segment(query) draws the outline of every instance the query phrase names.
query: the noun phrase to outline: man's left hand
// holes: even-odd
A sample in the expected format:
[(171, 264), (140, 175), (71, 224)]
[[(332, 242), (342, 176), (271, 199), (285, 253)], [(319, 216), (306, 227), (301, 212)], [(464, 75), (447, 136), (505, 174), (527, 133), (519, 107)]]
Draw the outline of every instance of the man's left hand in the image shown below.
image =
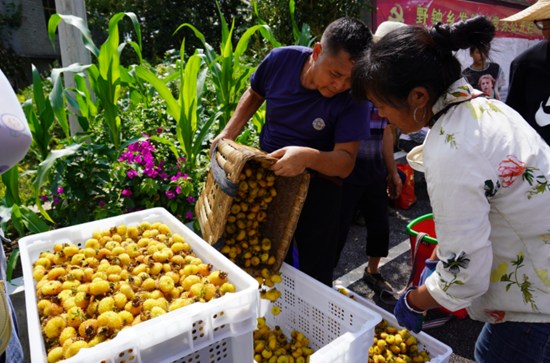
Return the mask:
[(289, 146), (275, 151), (268, 156), (280, 158), (276, 163), (272, 165), (270, 169), (273, 170), (276, 175), (290, 177), (301, 174), (308, 166), (309, 157), (308, 148), (293, 146)]

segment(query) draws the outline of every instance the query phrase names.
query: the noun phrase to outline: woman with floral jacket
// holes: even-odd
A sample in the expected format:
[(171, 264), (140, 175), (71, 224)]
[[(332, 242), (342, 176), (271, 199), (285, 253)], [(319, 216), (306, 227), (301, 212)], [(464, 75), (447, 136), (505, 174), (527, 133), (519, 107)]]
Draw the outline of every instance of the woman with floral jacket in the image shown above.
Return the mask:
[(437, 254), (440, 261), (435, 270), (419, 288), (410, 288), (400, 299), (394, 310), (400, 324), (416, 332), (421, 331), (425, 310), (442, 306), (452, 311), (467, 308), (471, 318), (486, 322), (477, 342), (475, 354), (476, 362), (550, 362), (550, 356), (550, 217), (550, 148), (519, 114), (502, 102), (488, 98), (470, 86), (461, 76), (460, 64), (451, 52), (473, 46), (486, 52), (495, 32), (494, 26), (485, 17), (477, 17), (450, 26), (439, 24), (432, 28), (404, 27), (391, 32), (374, 45), (368, 57), (358, 62), (352, 76), (352, 91), (357, 98), (371, 100), (379, 109), (380, 115), (386, 117), (404, 133), (416, 132), (426, 125), (431, 128), (423, 146), (423, 162), (439, 245)]

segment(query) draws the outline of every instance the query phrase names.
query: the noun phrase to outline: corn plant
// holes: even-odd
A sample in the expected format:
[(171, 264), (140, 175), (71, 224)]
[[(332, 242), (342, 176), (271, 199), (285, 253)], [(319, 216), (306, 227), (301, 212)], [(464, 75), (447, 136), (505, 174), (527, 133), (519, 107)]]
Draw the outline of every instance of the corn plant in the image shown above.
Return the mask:
[(47, 156), (49, 152), (49, 145), (51, 138), (50, 129), (56, 119), (51, 105), (48, 99), (47, 103), (43, 92), (42, 81), (39, 73), (35, 66), (32, 64), (33, 88), (33, 98), (24, 102), (23, 109), (26, 117), (33, 137), (31, 149), (40, 161), (44, 160)]
[[(111, 18), (109, 24), (109, 36), (99, 50), (92, 40), (90, 31), (82, 19), (74, 16), (57, 14), (53, 14), (50, 18), (48, 28), (50, 39), (54, 47), (55, 32), (58, 25), (62, 20), (80, 30), (85, 47), (96, 57), (98, 64), (84, 66), (75, 64), (58, 71), (57, 75), (64, 71), (69, 71), (77, 73), (86, 70), (92, 89), (97, 97), (104, 113), (104, 117), (108, 125), (112, 142), (116, 150), (120, 149), (122, 136), (121, 131), (121, 121), (118, 111), (118, 102), (121, 92), (121, 87), (125, 85), (125, 81), (131, 81), (131, 77), (127, 77), (123, 80), (124, 76), (128, 74), (127, 69), (120, 65), (120, 55), (126, 43), (120, 44), (118, 23), (124, 16), (128, 16), (132, 21), (137, 35), (138, 43), (129, 41), (141, 60), (141, 33), (139, 23), (135, 14), (131, 13), (118, 13)], [(66, 115), (63, 105), (63, 95), (61, 83), (59, 76), (54, 80), (55, 69), (52, 73), (52, 80), (54, 84), (54, 90), (50, 95), (54, 111), (61, 122), (65, 123)], [(82, 93), (77, 92), (77, 102), (72, 105), (77, 105), (80, 112), (91, 112), (89, 98), (86, 92), (87, 86), (84, 82), (80, 82), (75, 89)], [(87, 111), (80, 107), (83, 102), (88, 107)], [(82, 101), (78, 102), (79, 95)]]
[(176, 29), (175, 33), (184, 27), (189, 27), (204, 45), (204, 59), (211, 72), (216, 93), (216, 99), (219, 106), (223, 113), (220, 119), (220, 129), (223, 129), (230, 119), (236, 108), (239, 98), (246, 89), (248, 79), (252, 75), (256, 68), (241, 63), (241, 57), (247, 49), (250, 37), (263, 29), (269, 40), (274, 41), (270, 28), (264, 24), (257, 25), (250, 28), (243, 34), (234, 51), (232, 41), (232, 36), (234, 28), (234, 20), (230, 29), (225, 20), (217, 3), (218, 9), (220, 16), (222, 28), (222, 41), (220, 49), (220, 56), (216, 55), (212, 46), (207, 43), (203, 34), (192, 25), (187, 23), (181, 25)]
[[(189, 164), (194, 166), (202, 147), (202, 143), (206, 136), (210, 127), (217, 118), (221, 116), (222, 112), (213, 113), (200, 129), (198, 120), (200, 116), (199, 108), (201, 96), (206, 76), (206, 71), (209, 69), (200, 70), (203, 57), (197, 53), (190, 57), (186, 64), (184, 60), (184, 42), (182, 42), (180, 53), (180, 70), (174, 74), (180, 77), (180, 82), (179, 99), (176, 101), (164, 80), (159, 79), (155, 74), (143, 67), (136, 67), (135, 72), (138, 77), (151, 84), (165, 101), (167, 105), (167, 112), (173, 117), (177, 124), (177, 138)], [(161, 142), (169, 146), (179, 160), (180, 157), (179, 152), (174, 144), (168, 140), (154, 135), (151, 139)]]
[(302, 29), (300, 33), (297, 23), (296, 23), (294, 18), (295, 8), (295, 0), (290, 0), (289, 5), (290, 11), (293, 27), (293, 34), (295, 41), (295, 45), (299, 45), (311, 48), (314, 44), (317, 37), (311, 37), (310, 26), (304, 22), (302, 25)]

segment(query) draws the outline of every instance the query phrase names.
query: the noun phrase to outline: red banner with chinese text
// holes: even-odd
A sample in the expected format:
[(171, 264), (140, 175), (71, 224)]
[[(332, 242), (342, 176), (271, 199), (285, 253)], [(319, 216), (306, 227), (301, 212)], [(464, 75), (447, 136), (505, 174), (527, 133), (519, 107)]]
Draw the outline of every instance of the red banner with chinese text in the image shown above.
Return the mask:
[(387, 20), (403, 22), (410, 25), (431, 25), (439, 22), (451, 24), (478, 15), (483, 15), (489, 17), (497, 29), (496, 37), (506, 37), (530, 39), (543, 39), (541, 32), (537, 29), (532, 21), (521, 21), (512, 23), (499, 21), (518, 12), (521, 10), (509, 8), (502, 6), (484, 4), (458, 0), (434, 0), (430, 1), (422, 0), (410, 0), (398, 2), (394, 0), (377, 0), (376, 4), (377, 6), (376, 21), (377, 25)]

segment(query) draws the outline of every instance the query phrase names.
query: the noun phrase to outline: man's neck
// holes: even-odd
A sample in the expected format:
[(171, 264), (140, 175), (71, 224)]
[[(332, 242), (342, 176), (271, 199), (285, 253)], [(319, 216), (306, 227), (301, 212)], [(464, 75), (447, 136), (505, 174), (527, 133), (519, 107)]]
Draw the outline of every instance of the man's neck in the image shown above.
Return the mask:
[(316, 90), (317, 88), (316, 83), (315, 85), (313, 74), (312, 74), (314, 62), (312, 55), (310, 55), (306, 60), (303, 65), (300, 75), (300, 84), (307, 89)]

